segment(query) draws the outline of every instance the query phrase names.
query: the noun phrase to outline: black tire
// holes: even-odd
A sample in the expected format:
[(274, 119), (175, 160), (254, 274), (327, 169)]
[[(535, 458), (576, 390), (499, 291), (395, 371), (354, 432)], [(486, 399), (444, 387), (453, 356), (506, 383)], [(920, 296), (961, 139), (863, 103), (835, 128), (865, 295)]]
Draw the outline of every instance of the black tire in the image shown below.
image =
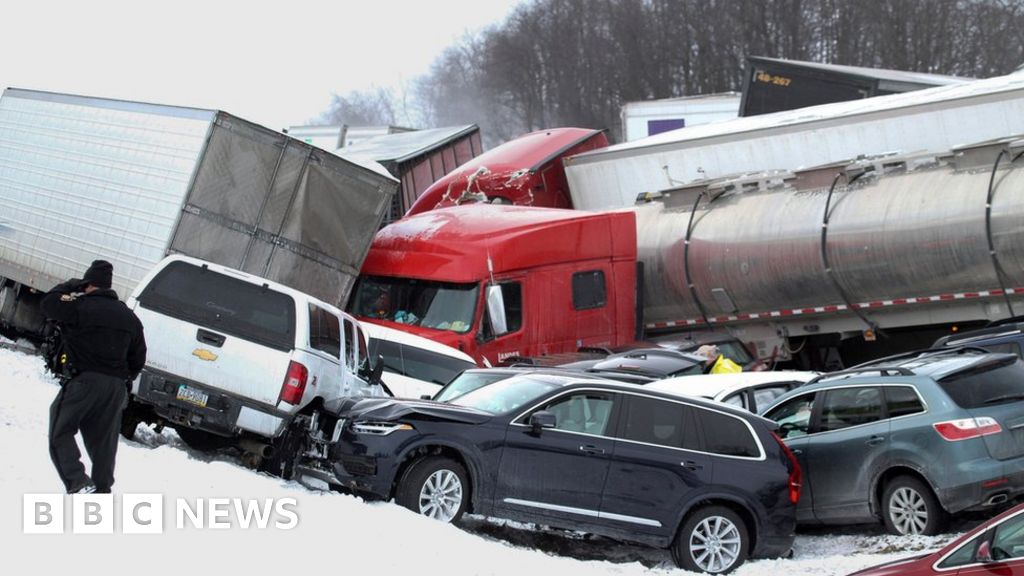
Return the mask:
[(142, 423), (142, 419), (138, 415), (133, 404), (129, 402), (122, 414), (120, 433), (122, 437), (128, 440), (134, 440), (138, 425)]
[(680, 528), (670, 549), (673, 559), (677, 566), (689, 571), (719, 574), (731, 572), (743, 564), (748, 559), (750, 543), (747, 526), (738, 514), (726, 507), (713, 505), (703, 507), (691, 512)]
[(287, 480), (293, 479), (300, 452), (304, 447), (304, 430), (300, 424), (296, 423), (289, 427), (281, 437), (273, 442), (274, 451), (271, 457), (263, 459), (258, 466), (259, 470)]
[(465, 468), (459, 463), (447, 457), (430, 456), (413, 463), (402, 477), (396, 491), (396, 503), (419, 514), (448, 523), (457, 523), (467, 509), (471, 488)]
[(897, 476), (886, 485), (882, 498), (881, 509), (884, 523), (888, 531), (894, 534), (914, 534), (933, 535), (942, 533), (948, 525), (949, 515), (943, 508), (929, 486), (918, 478), (911, 476)]
[(215, 435), (204, 431), (183, 427), (177, 427), (175, 430), (184, 443), (189, 447), (195, 450), (202, 451), (212, 451), (227, 447), (231, 444), (231, 439)]

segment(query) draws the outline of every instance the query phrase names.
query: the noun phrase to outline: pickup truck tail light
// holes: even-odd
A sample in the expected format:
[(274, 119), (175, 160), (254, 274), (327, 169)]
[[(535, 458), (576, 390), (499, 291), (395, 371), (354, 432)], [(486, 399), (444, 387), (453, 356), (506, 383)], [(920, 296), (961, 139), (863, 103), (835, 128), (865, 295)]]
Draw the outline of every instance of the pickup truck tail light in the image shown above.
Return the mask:
[(1002, 432), (1000, 424), (994, 419), (990, 417), (975, 417), (934, 423), (933, 427), (945, 440), (953, 442), (995, 434)]
[(308, 370), (304, 365), (291, 360), (281, 390), (281, 401), (294, 405), (300, 404), (305, 390), (308, 378)]
[(773, 438), (777, 441), (792, 466), (788, 478), (789, 500), (794, 505), (798, 503), (800, 496), (802, 485), (802, 470), (794, 454), (777, 434), (772, 433)]

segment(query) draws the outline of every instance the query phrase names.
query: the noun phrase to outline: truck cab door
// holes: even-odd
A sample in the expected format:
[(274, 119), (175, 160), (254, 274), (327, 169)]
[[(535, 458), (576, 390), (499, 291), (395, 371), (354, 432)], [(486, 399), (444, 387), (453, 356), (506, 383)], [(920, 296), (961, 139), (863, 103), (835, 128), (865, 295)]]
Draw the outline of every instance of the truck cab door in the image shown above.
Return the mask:
[(496, 365), (508, 358), (519, 356), (527, 356), (535, 353), (525, 335), (531, 331), (525, 330), (523, 278), (501, 279), (484, 290), (480, 328), (477, 334), (478, 352), (492, 363)]

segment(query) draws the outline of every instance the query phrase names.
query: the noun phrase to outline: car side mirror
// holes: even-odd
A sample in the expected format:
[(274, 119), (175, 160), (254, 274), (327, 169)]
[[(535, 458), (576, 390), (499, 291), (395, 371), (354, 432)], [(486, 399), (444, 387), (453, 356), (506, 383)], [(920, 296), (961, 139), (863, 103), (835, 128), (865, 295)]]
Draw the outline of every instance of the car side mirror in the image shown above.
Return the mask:
[(554, 428), (556, 425), (556, 418), (555, 414), (547, 411), (539, 411), (531, 415), (529, 422), (531, 429), (531, 433), (538, 436), (544, 428)]
[(981, 563), (990, 563), (994, 562), (991, 550), (991, 544), (989, 540), (986, 540), (980, 544), (975, 554), (975, 561)]
[(384, 369), (384, 359), (382, 355), (378, 355), (377, 359), (369, 373), (367, 379), (368, 383), (372, 385), (383, 385), (382, 376)]

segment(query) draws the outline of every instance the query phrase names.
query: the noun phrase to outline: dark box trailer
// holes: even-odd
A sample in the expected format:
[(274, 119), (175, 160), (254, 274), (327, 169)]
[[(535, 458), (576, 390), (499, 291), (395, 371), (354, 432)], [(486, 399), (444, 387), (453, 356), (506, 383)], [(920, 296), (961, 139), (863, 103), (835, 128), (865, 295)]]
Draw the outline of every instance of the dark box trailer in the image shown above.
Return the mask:
[(104, 258), (114, 264), (114, 289), (124, 299), (151, 267), (169, 253), (183, 253), (271, 279), (340, 306), (345, 302), (371, 242), (398, 186), (397, 180), (369, 166), (341, 158), (277, 132), (220, 111), (178, 107), (7, 88), (0, 102), (0, 323), (33, 332), (40, 323), (33, 301), (37, 294), (70, 277), (80, 277), (93, 259)]
[(966, 82), (973, 79), (952, 76), (885, 69), (830, 64), (752, 56), (747, 57), (739, 117), (745, 117), (830, 103), (854, 100)]

